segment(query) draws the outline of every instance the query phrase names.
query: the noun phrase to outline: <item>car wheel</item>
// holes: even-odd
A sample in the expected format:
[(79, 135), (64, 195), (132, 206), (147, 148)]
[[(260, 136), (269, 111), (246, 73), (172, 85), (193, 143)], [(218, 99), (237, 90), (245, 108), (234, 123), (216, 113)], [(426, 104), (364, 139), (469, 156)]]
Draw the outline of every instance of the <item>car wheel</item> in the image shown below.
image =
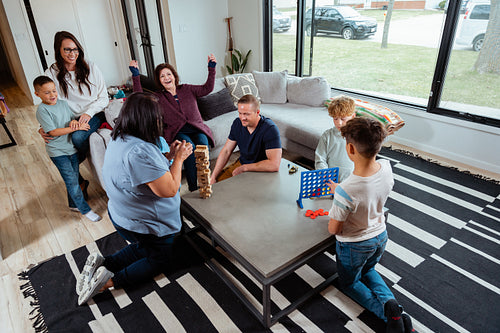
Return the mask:
[(474, 51), (479, 52), (481, 50), (484, 40), (484, 35), (480, 35), (476, 37), (473, 42), (472, 47)]
[(342, 32), (342, 37), (347, 40), (353, 39), (354, 37), (354, 32), (352, 28), (348, 27), (346, 27)]

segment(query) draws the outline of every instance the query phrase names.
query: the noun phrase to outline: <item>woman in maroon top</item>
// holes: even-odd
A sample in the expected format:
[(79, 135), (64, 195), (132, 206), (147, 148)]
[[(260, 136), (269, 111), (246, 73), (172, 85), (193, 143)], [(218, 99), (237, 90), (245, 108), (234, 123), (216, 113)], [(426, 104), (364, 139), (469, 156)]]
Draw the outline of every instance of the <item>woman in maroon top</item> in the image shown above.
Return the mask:
[[(190, 142), (194, 147), (197, 145), (209, 145), (213, 147), (213, 138), (211, 130), (204, 124), (197, 105), (197, 98), (207, 95), (213, 90), (215, 77), (216, 60), (213, 54), (208, 56), (208, 77), (206, 82), (202, 85), (180, 84), (178, 75), (174, 67), (170, 64), (164, 63), (157, 66), (154, 73), (156, 85), (161, 89), (155, 94), (158, 98), (163, 114), (163, 135), (169, 145), (176, 140)], [(190, 192), (197, 190), (197, 173), (194, 152), (183, 162)], [(129, 67), (133, 76), (133, 92), (142, 91), (137, 61), (132, 60)]]

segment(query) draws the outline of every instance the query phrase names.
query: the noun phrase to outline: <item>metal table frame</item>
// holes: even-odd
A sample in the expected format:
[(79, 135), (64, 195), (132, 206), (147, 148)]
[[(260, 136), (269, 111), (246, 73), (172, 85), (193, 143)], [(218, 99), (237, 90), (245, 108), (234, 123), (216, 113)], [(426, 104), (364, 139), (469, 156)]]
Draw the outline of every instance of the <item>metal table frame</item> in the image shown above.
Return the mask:
[(309, 251), (293, 262), (279, 270), (267, 278), (258, 271), (243, 257), (210, 227), (210, 223), (190, 207), (188, 203), (182, 200), (181, 205), (181, 216), (187, 218), (198, 227), (202, 227), (207, 232), (213, 243), (212, 245), (218, 244), (221, 247), (242, 265), (262, 286), (262, 302), (263, 310), (261, 313), (237, 287), (226, 274), (223, 270), (218, 267), (196, 244), (190, 236), (197, 228), (191, 229), (186, 232), (186, 238), (195, 249), (202, 255), (209, 266), (235, 294), (258, 320), (263, 324), (265, 328), (268, 328), (293, 311), (311, 297), (318, 293), (332, 283), (332, 282), (338, 275), (337, 273), (327, 278), (320, 284), (299, 298), (290, 303), (287, 307), (274, 314), (271, 313), (271, 288), (274, 284), (295, 271), (302, 266), (309, 260), (325, 251), (326, 249), (335, 244), (335, 239), (333, 236), (322, 242), (312, 247)]

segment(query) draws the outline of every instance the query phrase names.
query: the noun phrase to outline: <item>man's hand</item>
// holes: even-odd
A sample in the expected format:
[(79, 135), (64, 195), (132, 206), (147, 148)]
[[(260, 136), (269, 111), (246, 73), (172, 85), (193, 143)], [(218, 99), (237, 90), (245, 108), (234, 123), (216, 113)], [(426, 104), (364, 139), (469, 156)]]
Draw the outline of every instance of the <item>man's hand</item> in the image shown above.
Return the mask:
[(247, 165), (244, 164), (238, 167), (233, 170), (232, 175), (235, 176), (245, 172), (249, 170), (247, 170)]
[(90, 116), (86, 114), (82, 114), (79, 119), (79, 123), (82, 124), (86, 124), (90, 121), (91, 117)]
[(41, 135), (43, 139), (46, 144), (50, 142), (50, 140), (51, 140), (55, 139), (49, 134), (45, 132), (44, 132), (43, 128), (40, 128), (38, 131), (40, 135)]

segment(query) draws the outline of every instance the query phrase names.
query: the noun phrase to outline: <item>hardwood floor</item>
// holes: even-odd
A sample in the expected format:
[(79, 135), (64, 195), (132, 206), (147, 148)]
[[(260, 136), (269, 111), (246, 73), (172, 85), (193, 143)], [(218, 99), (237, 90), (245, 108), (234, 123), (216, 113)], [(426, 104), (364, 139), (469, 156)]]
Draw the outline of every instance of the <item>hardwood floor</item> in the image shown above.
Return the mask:
[[(88, 202), (92, 209), (104, 218), (96, 223), (89, 221), (79, 213), (69, 211), (64, 183), (56, 168), (46, 154), (44, 144), (37, 132), (39, 126), (35, 116), (36, 108), (14, 83), (0, 83), (0, 89), (11, 111), (6, 117), (8, 127), (17, 142), (16, 146), (0, 149), (0, 252), (3, 259), (0, 264), (0, 332), (33, 332), (28, 316), (30, 310), (25, 303), (20, 292), (17, 274), (27, 267), (82, 246), (115, 231), (106, 213), (107, 198), (104, 191), (89, 170), (84, 162), (81, 166), (81, 174), (90, 181)], [(4, 130), (0, 127), (0, 144), (10, 142)]]

